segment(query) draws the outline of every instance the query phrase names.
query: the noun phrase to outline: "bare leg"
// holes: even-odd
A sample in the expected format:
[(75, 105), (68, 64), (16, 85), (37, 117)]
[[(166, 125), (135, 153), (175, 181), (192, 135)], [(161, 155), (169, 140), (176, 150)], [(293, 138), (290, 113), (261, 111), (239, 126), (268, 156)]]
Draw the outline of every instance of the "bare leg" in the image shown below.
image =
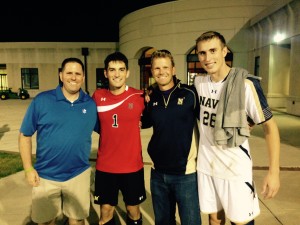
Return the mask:
[(69, 225), (84, 225), (85, 224), (85, 220), (78, 220), (69, 218)]
[(209, 225), (225, 225), (226, 220), (225, 219), (225, 214), (223, 210), (221, 211), (220, 211), (216, 213), (210, 214), (209, 217)]
[(38, 225), (55, 225), (55, 218), (54, 220), (46, 222), (47, 223), (38, 223)]
[(100, 206), (100, 219), (99, 224), (101, 225), (106, 223), (112, 220), (113, 219), (113, 215), (115, 207), (108, 204), (104, 204)]

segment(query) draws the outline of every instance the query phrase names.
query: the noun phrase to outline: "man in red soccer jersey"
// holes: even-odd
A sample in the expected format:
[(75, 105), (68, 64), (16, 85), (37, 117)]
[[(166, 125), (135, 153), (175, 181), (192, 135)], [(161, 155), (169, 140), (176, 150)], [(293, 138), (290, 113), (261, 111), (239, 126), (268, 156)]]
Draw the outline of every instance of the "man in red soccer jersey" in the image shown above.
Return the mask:
[(107, 56), (104, 62), (105, 64), (104, 75), (108, 79), (109, 85), (108, 89), (99, 89), (94, 92), (93, 97), (96, 103), (101, 128), (100, 133), (100, 140), (96, 164), (95, 187), (94, 202), (100, 205), (100, 220), (99, 224), (114, 225), (115, 223), (113, 216), (115, 206), (118, 204), (118, 192), (121, 191), (126, 205), (127, 213), (126, 225), (136, 224), (137, 225), (142, 225), (142, 215), (138, 206), (146, 199), (142, 153), (142, 148), (139, 125), (144, 107), (144, 102), (143, 91), (126, 86), (126, 80), (129, 76), (128, 64), (128, 60), (126, 56), (120, 52), (115, 52)]

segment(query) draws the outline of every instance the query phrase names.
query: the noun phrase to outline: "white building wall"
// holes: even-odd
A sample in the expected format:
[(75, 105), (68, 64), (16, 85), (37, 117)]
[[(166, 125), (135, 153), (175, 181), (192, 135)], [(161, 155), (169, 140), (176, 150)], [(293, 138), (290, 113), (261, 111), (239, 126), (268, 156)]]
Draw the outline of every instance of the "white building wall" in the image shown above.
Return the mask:
[[(56, 42), (51, 43), (47, 42), (25, 42), (3, 43), (0, 43), (0, 64), (6, 64), (7, 69), (8, 83), (9, 87), (11, 87), (13, 91), (17, 91), (20, 86), (21, 88), (21, 68), (38, 68), (39, 78), (39, 89), (35, 90), (28, 90), (32, 98), (39, 92), (55, 88), (58, 84), (58, 70), (60, 67), (63, 60), (70, 57), (76, 57), (80, 59), (84, 62), (84, 57), (82, 54), (82, 48), (89, 48), (89, 54), (87, 57), (88, 92), (93, 93), (96, 88), (96, 68), (104, 68), (104, 60), (107, 55), (116, 50), (117, 46), (117, 43), (113, 42), (102, 43), (86, 42), (75, 43), (77, 42), (67, 43)], [(83, 88), (85, 91), (85, 83)]]
[[(211, 30), (216, 30), (222, 33), (226, 38), (228, 43), (238, 34), (252, 17), (256, 15), (274, 2), (273, 0), (216, 0), (212, 1), (196, 0), (178, 0), (180, 1), (169, 2), (145, 8), (134, 12), (124, 17), (120, 23), (120, 43), (119, 41), (120, 50), (125, 53), (131, 62), (131, 77), (139, 77), (139, 70), (138, 61), (140, 49), (147, 47), (153, 47), (157, 49), (167, 49), (174, 53), (177, 73), (177, 77), (187, 83), (186, 66), (186, 56), (189, 50), (194, 47), (196, 38), (206, 31)], [(247, 49), (245, 49), (244, 38), (240, 39), (228, 46), (239, 53), (239, 59), (243, 57), (243, 62), (247, 59)], [(237, 63), (242, 64), (241, 60), (236, 60)], [(135, 86), (139, 84), (131, 83)]]
[[(286, 108), (286, 111), (291, 114), (300, 115), (300, 108), (299, 73), (300, 31), (300, 0), (282, 0), (267, 8), (255, 17), (251, 19), (250, 24), (251, 29), (254, 33), (254, 37), (250, 46), (249, 55), (260, 56), (261, 60), (260, 74), (263, 78), (262, 82), (262, 86), (267, 96), (270, 106), (274, 108)], [(284, 39), (279, 42), (275, 42), (274, 38), (277, 33), (283, 34)], [(254, 57), (252, 57), (252, 65), (254, 65)]]

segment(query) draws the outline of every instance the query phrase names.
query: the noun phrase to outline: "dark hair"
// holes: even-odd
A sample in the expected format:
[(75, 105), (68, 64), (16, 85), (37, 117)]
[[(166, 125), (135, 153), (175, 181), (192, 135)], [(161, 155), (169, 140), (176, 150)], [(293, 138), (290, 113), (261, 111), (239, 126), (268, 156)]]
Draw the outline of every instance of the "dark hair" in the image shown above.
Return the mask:
[(67, 58), (62, 62), (60, 71), (63, 72), (67, 63), (74, 62), (80, 64), (82, 68), (84, 74), (84, 65), (82, 61), (80, 59), (76, 58)]
[(112, 61), (119, 61), (124, 62), (127, 70), (128, 70), (128, 60), (126, 56), (122, 53), (117, 51), (117, 52), (112, 53), (108, 55), (104, 61), (105, 66), (105, 70), (109, 69), (108, 68), (108, 64)]
[(153, 63), (153, 60), (156, 58), (170, 58), (173, 68), (175, 65), (174, 59), (170, 51), (166, 50), (167, 49), (163, 49), (161, 50), (157, 50), (152, 53), (151, 58), (151, 67)]
[(219, 33), (215, 31), (208, 31), (204, 33), (201, 36), (196, 39), (196, 46), (199, 42), (203, 41), (210, 40), (214, 38), (216, 38), (220, 40), (222, 45), (224, 46), (222, 47), (226, 46), (226, 42), (224, 36)]

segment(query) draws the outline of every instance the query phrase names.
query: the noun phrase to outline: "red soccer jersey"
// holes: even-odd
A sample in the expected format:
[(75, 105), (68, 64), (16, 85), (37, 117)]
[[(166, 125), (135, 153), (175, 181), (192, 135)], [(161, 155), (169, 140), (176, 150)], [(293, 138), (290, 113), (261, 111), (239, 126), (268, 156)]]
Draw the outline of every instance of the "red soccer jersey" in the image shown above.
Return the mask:
[(96, 169), (100, 171), (112, 173), (129, 173), (138, 171), (143, 167), (142, 148), (139, 123), (144, 107), (144, 101), (143, 92), (139, 90), (126, 86), (126, 91), (119, 95), (113, 95), (108, 89), (102, 89), (96, 90), (93, 96), (97, 106), (98, 115), (100, 122), (100, 141), (96, 164)]

